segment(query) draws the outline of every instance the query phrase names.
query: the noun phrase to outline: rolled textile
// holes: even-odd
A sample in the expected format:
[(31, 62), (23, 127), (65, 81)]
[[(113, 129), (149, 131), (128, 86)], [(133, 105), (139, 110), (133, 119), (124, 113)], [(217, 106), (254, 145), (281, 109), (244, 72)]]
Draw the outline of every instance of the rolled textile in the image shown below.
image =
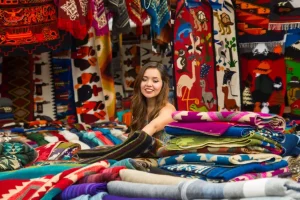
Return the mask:
[(200, 180), (194, 180), (183, 182), (178, 185), (180, 196), (182, 200), (199, 199), (206, 199), (204, 198), (213, 199), (230, 199), (249, 198), (258, 199), (256, 198), (269, 197), (273, 199), (276, 197), (289, 197), (293, 198), (298, 199), (300, 198), (300, 185), (294, 181), (288, 179), (270, 178), (264, 178), (266, 179), (261, 179), (246, 181), (237, 182), (221, 183), (211, 183)]
[(181, 182), (182, 181), (186, 181), (189, 179), (177, 177), (165, 175), (152, 174), (152, 173), (145, 172), (129, 169), (122, 169), (124, 170), (120, 170), (120, 176), (122, 181), (137, 183), (155, 184), (158, 185), (175, 185)]
[(111, 195), (121, 196), (125, 197), (142, 198), (160, 198), (171, 199), (180, 200), (180, 194), (178, 188), (178, 186), (172, 185), (159, 185), (149, 184), (137, 183), (133, 183), (122, 181), (112, 181), (107, 184), (108, 192)]
[(262, 113), (246, 112), (229, 112), (231, 111), (223, 112), (205, 112), (183, 111), (175, 111), (172, 115), (173, 119), (177, 121), (184, 122), (227, 122), (248, 124), (257, 126), (259, 128), (270, 128), (275, 131), (284, 131), (286, 125), (285, 120), (281, 117), (277, 115), (266, 114)]
[(87, 158), (82, 160), (81, 159), (80, 163), (85, 163), (87, 164), (96, 162), (101, 160), (110, 159), (114, 159), (119, 160), (130, 157), (135, 157), (147, 151), (149, 151), (150, 147), (152, 144), (154, 139), (146, 133), (142, 131), (136, 131), (125, 141), (122, 144), (114, 146), (110, 148), (102, 149), (98, 149), (82, 150), (77, 153), (80, 158)]
[(99, 183), (108, 182), (114, 180), (120, 180), (119, 174), (120, 170), (125, 169), (127, 168), (123, 166), (115, 166), (117, 167), (112, 167), (104, 169), (100, 172), (96, 174), (93, 174), (85, 176), (77, 182), (80, 183)]
[(278, 155), (272, 154), (248, 154), (226, 155), (208, 154), (194, 153), (189, 153), (187, 154), (183, 154), (166, 157), (160, 158), (158, 160), (158, 164), (159, 166), (175, 164), (184, 163), (213, 163), (217, 165), (241, 165), (251, 163), (259, 163), (264, 162), (269, 163), (278, 162), (282, 160), (282, 157)]
[(64, 189), (60, 195), (60, 198), (63, 200), (67, 200), (86, 194), (95, 195), (100, 192), (104, 192), (107, 191), (107, 184), (105, 183), (83, 183), (81, 184), (71, 185)]

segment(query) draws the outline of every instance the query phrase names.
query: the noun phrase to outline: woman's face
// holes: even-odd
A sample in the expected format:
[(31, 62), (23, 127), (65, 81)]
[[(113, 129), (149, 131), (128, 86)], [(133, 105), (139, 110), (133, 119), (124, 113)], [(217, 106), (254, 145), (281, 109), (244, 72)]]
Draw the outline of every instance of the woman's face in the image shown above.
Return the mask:
[(158, 69), (154, 68), (150, 68), (146, 70), (142, 79), (141, 85), (141, 93), (147, 98), (153, 98), (157, 96), (160, 92), (162, 88), (163, 84), (162, 80), (161, 75)]

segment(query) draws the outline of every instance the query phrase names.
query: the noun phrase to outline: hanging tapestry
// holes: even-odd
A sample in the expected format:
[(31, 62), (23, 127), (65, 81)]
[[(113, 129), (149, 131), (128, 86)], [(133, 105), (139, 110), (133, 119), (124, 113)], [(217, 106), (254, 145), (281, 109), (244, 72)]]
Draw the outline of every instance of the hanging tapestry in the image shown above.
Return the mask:
[[(2, 69), (3, 57), (0, 56), (0, 91), (1, 91), (2, 79)], [(1, 95), (1, 94), (0, 92), (0, 97)]]
[[(56, 7), (53, 3), (53, 0), (44, 0), (40, 1), (32, 0), (21, 0), (19, 1), (0, 1), (0, 27), (2, 28), (0, 32), (0, 53), (7, 55), (18, 49), (22, 52), (31, 52), (31, 54), (34, 49), (36, 52), (36, 47), (57, 48), (52, 45), (57, 44), (60, 37), (60, 33), (57, 26), (57, 14)], [(52, 40), (55, 43), (51, 43)]]
[(214, 0), (210, 0), (211, 7), (213, 8), (213, 24), (214, 32), (213, 37), (214, 41), (215, 53), (217, 88), (218, 110), (221, 111), (227, 110), (228, 111), (239, 111), (241, 108), (240, 83), (239, 59), (238, 56), (237, 48), (235, 16), (235, 12), (231, 0), (226, 0), (222, 3), (218, 5)]
[(266, 42), (281, 41), (284, 35), (280, 31), (278, 32), (272, 31), (268, 31), (269, 20), (270, 10), (270, 4), (271, 0), (232, 0), (235, 1), (236, 8), (237, 28), (238, 40), (241, 46), (245, 46), (253, 48), (256, 46), (257, 42)]
[(288, 106), (289, 104), (291, 110), (291, 114), (298, 115), (300, 116), (300, 62), (300, 57), (299, 59), (300, 51), (300, 33), (295, 33), (293, 34), (288, 34), (286, 39), (285, 46), (286, 44), (285, 51), (285, 62), (286, 66), (287, 82), (287, 92)]
[(34, 87), (34, 114), (35, 118), (39, 118), (41, 116), (45, 116), (49, 117), (54, 120), (56, 119), (55, 105), (54, 102), (55, 97), (54, 95), (52, 75), (51, 68), (51, 55), (49, 52), (45, 52), (47, 53), (35, 54), (33, 55), (34, 65), (33, 75)]
[(217, 111), (217, 104), (215, 78), (215, 65), (212, 35), (212, 11), (209, 5), (205, 2), (198, 2), (180, 1), (177, 5), (176, 16), (174, 24), (174, 73), (176, 84), (177, 106), (178, 110), (209, 111)]
[(107, 112), (107, 108), (105, 102), (105, 97), (103, 92), (102, 83), (100, 79), (100, 69), (99, 64), (97, 60), (97, 49), (101, 48), (100, 44), (96, 48), (95, 43), (95, 38), (93, 29), (91, 28), (89, 31), (87, 43), (80, 45), (75, 45), (81, 42), (74, 38), (74, 42), (72, 44), (72, 51), (71, 55), (72, 61), (72, 73), (74, 89), (74, 93), (76, 105), (76, 110), (78, 118), (78, 122), (81, 123), (82, 122), (88, 124), (104, 121), (108, 121), (109, 117)]
[(92, 9), (93, 7), (92, 14), (93, 12), (92, 27), (94, 28), (96, 36), (104, 35), (109, 34), (108, 20), (106, 15), (106, 11), (104, 5), (104, 1), (102, 0), (95, 0), (93, 1), (92, 2)]
[(299, 29), (300, 27), (300, 1), (298, 0), (271, 0), (271, 10), (269, 28), (271, 30), (280, 30)]
[(241, 83), (242, 91), (242, 111), (251, 111), (265, 113), (277, 114), (282, 115), (283, 113), (285, 101), (284, 98), (286, 87), (286, 77), (284, 57), (282, 50), (284, 48), (280, 45), (273, 47), (272, 45), (268, 46), (264, 43), (259, 43), (254, 49), (241, 48), (241, 59), (242, 85)]
[(115, 88), (112, 70), (111, 64), (112, 58), (112, 53), (111, 38), (109, 34), (108, 35), (104, 35), (99, 37), (96, 37), (95, 41), (96, 49), (97, 63), (100, 69), (100, 79), (105, 99), (105, 105), (109, 119), (109, 120), (114, 121), (115, 117), (116, 97)]
[(77, 119), (75, 103), (74, 96), (73, 84), (72, 73), (72, 68), (70, 56), (70, 49), (65, 51), (58, 51), (52, 52), (52, 64), (51, 69), (52, 79), (54, 83), (54, 88), (53, 86), (55, 96), (54, 100), (55, 105), (56, 119), (59, 120), (64, 121), (68, 123), (75, 123), (78, 121)]
[(122, 61), (121, 65), (123, 72), (122, 79), (123, 77), (123, 83), (125, 91), (133, 91), (134, 82), (140, 68), (140, 49), (139, 45), (140, 43), (140, 39), (136, 37), (132, 38), (127, 37), (127, 35), (124, 35), (123, 38), (122, 50), (121, 51)]
[(33, 93), (34, 89), (33, 74), (33, 60), (31, 56), (27, 56), (21, 57), (22, 56), (14, 57), (9, 57), (5, 56), (4, 58), (3, 56), (2, 73), (6, 75), (1, 78), (3, 83), (1, 89), (1, 96), (9, 98), (13, 101), (13, 111), (15, 120), (21, 122), (26, 122), (34, 120), (33, 116), (34, 110), (34, 104)]
[(126, 0), (126, 4), (129, 16), (129, 17), (136, 25), (136, 35), (138, 36), (142, 34), (143, 28), (143, 23), (148, 19), (148, 15), (146, 11), (142, 8), (140, 0)]

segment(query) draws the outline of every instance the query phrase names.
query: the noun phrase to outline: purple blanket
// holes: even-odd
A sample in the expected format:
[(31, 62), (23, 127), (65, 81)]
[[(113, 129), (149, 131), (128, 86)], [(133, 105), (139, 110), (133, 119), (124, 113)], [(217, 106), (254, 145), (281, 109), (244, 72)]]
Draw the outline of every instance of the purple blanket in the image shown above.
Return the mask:
[(107, 191), (107, 184), (105, 183), (84, 183), (82, 184), (72, 185), (63, 190), (61, 194), (60, 195), (60, 199), (64, 200), (68, 200), (83, 195), (88, 194), (92, 196), (96, 195), (97, 193)]
[(258, 127), (259, 128), (269, 128), (275, 131), (279, 131), (281, 132), (285, 130), (285, 126), (286, 126), (285, 120), (281, 117), (277, 115), (273, 115), (261, 113), (247, 112), (229, 112), (231, 111), (223, 112), (203, 112), (183, 111), (177, 111), (172, 114), (173, 119), (179, 122), (224, 122), (239, 123), (253, 125)]

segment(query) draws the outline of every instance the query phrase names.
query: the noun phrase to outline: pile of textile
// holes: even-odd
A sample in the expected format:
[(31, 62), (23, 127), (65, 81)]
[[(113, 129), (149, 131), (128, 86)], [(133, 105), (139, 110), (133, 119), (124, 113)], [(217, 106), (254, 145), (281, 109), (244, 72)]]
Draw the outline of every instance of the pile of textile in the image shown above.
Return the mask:
[[(82, 144), (83, 140), (52, 141), (33, 149), (27, 142), (16, 142), (15, 127), (10, 135), (1, 141), (1, 146), (6, 147), (1, 150), (1, 167), (6, 162), (5, 158), (16, 156), (14, 160), (10, 162), (20, 164), (2, 170), (0, 174), (0, 199), (56, 199), (60, 200), (69, 199), (80, 200), (97, 199), (110, 200), (177, 199), (281, 199), (300, 199), (299, 170), (299, 138), (295, 131), (295, 123), (286, 123), (282, 117), (275, 115), (260, 114), (248, 112), (195, 112), (180, 111), (172, 113), (175, 121), (167, 125), (164, 130), (171, 135), (171, 139), (166, 144), (142, 131), (137, 131), (127, 137), (123, 134), (122, 143), (98, 145), (85, 149)], [(84, 131), (74, 127), (66, 127), (56, 126), (59, 135), (63, 138), (71, 133), (77, 135), (83, 132), (96, 131), (112, 130), (103, 124), (97, 124)], [(28, 127), (24, 129), (26, 133), (30, 130), (39, 130), (39, 134), (44, 135), (43, 131), (48, 133), (51, 126)], [(97, 139), (101, 138), (99, 134), (94, 134)]]

